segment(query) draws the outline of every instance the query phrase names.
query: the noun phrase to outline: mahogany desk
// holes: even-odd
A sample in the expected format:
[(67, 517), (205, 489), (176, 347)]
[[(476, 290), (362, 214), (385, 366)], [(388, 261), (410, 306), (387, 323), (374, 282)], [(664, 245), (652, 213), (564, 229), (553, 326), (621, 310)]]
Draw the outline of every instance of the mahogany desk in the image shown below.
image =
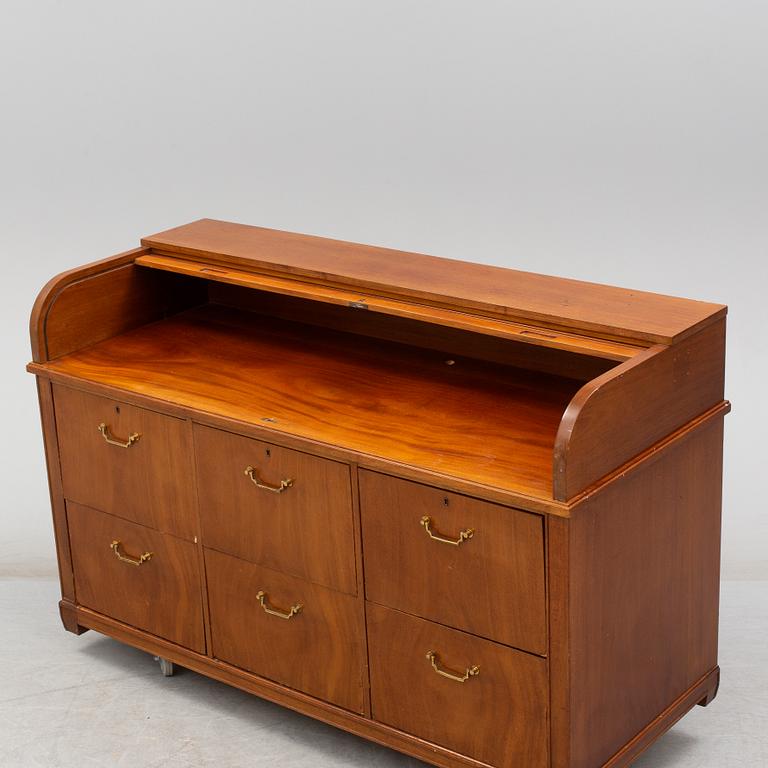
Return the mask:
[(161, 657), (237, 687), (442, 767), (596, 768), (625, 766), (692, 707), (712, 701), (718, 686), (717, 645), (723, 422), (730, 405), (723, 398), (726, 307), (718, 305), (203, 219), (144, 239), (140, 248), (57, 276), (42, 290), (31, 315), (31, 337), (44, 434), (61, 582), (63, 626), (75, 633), (93, 629)]

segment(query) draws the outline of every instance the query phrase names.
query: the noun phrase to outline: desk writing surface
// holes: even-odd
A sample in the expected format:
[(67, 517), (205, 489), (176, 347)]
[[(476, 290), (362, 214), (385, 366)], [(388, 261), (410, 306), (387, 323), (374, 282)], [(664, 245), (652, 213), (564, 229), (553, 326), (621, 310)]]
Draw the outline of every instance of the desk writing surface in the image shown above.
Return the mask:
[(211, 304), (115, 337), (46, 364), (46, 370), (113, 386), (242, 421), (263, 425), (266, 417), (272, 429), (539, 498), (552, 499), (552, 446), (562, 414), (581, 382), (463, 358), (448, 366), (444, 354), (268, 318)]

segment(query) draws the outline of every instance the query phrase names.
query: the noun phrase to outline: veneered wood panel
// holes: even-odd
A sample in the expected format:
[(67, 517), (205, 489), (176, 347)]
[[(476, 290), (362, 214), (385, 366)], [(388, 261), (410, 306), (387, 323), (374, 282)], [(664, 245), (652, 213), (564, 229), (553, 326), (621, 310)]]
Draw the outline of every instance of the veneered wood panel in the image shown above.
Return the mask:
[(549, 325), (593, 331), (608, 337), (622, 337), (658, 343), (668, 343), (697, 326), (725, 313), (723, 306), (619, 288), (400, 251), (208, 219), (201, 220), (144, 238), (141, 244), (160, 251), (186, 255), (202, 260), (268, 273), (302, 276), (331, 285), (370, 289), (385, 295), (407, 296), (448, 306), (469, 308)]
[(526, 344), (564, 350), (619, 361), (633, 357), (642, 347), (586, 336), (555, 331), (470, 313), (377, 296), (360, 297), (360, 293), (306, 282), (295, 279), (262, 275), (233, 269), (213, 268), (202, 263), (173, 257), (150, 254), (137, 257), (136, 263), (141, 266), (249, 288), (268, 293), (288, 295), (379, 314), (416, 320), (435, 325), (466, 330), (480, 336), (487, 335)]
[[(362, 604), (355, 598), (206, 548), (205, 554), (209, 596), (213, 655), (257, 674), (355, 712), (363, 712), (365, 708), (364, 626)], [(270, 609), (288, 614), (293, 606), (301, 606), (300, 611), (287, 619), (269, 613), (262, 608), (258, 595), (264, 591), (264, 604)]]
[(724, 391), (725, 323), (723, 319), (672, 347), (653, 347), (588, 383), (574, 396), (563, 417), (554, 446), (554, 499), (567, 501), (680, 427), (722, 401)]
[[(372, 712), (374, 719), (494, 766), (524, 766), (528, 768), (543, 768), (548, 765), (548, 719), (547, 664), (543, 659), (377, 605), (367, 603), (367, 618), (369, 635)], [(462, 683), (437, 674), (426, 654), (435, 651), (438, 668), (462, 676), (467, 669), (476, 666), (478, 673)]]
[[(34, 361), (39, 362), (51, 359), (48, 353), (48, 342), (46, 326), (50, 309), (62, 293), (78, 282), (108, 272), (114, 271), (125, 266), (133, 266), (134, 258), (150, 250), (145, 248), (136, 248), (110, 257), (65, 271), (51, 278), (39, 292), (30, 314), (29, 327), (32, 355)], [(71, 333), (64, 324), (62, 329), (65, 334)], [(55, 341), (56, 332), (54, 328), (52, 335)]]
[(51, 382), (37, 376), (36, 380), (44, 445), (55, 541), (62, 598), (70, 603), (74, 602), (75, 597), (74, 582), (65, 503), (62, 485), (61, 472), (52, 387)]
[(31, 370), (60, 373), (251, 424), (265, 424), (272, 430), (506, 490), (551, 500), (552, 450), (562, 413), (581, 382), (463, 358), (448, 366), (443, 354), (267, 318), (223, 307), (209, 305), (130, 332)]
[(143, 254), (144, 248), (136, 250), (62, 274), (52, 280), (40, 293), (30, 319), (33, 359), (37, 361), (55, 359), (79, 349), (190, 307), (204, 303), (207, 297), (207, 285), (202, 281), (178, 275), (148, 271), (135, 265), (132, 257)]
[[(204, 545), (274, 569), (352, 594), (357, 590), (349, 466), (344, 464), (196, 424), (194, 429), (202, 535)], [(251, 465), (257, 477), (270, 486), (279, 486), (281, 479), (292, 479), (292, 484), (280, 493), (257, 487), (244, 470)]]
[[(366, 596), (369, 600), (544, 656), (547, 648), (543, 519), (538, 516), (377, 473), (360, 471), (361, 507), (366, 580)], [(436, 535), (458, 540), (460, 532), (471, 530), (473, 536), (456, 546), (432, 539), (421, 521), (425, 517), (430, 517), (430, 529)]]
[(570, 768), (571, 743), (570, 734), (570, 689), (569, 664), (570, 574), (569, 519), (546, 515), (547, 586), (549, 619), (549, 642), (550, 746), (550, 768)]
[[(191, 540), (198, 534), (193, 456), (185, 421), (71, 388), (53, 385), (64, 495), (67, 499)], [(97, 428), (102, 422), (106, 425), (111, 439), (125, 440), (133, 433), (140, 434), (139, 439), (127, 448), (109, 444)]]
[[(570, 649), (568, 669), (571, 768), (591, 768), (602, 765), (717, 665), (723, 421), (719, 419), (706, 424), (623, 478), (617, 479), (578, 507), (569, 521), (554, 525), (569, 527), (569, 562), (566, 630)], [(562, 586), (551, 595), (551, 600), (564, 600)], [(552, 632), (563, 631), (561, 619), (554, 623)], [(552, 722), (564, 727), (567, 721), (560, 717)]]
[(369, 717), (371, 713), (370, 704), (370, 684), (368, 666), (368, 653), (367, 634), (365, 627), (364, 567), (362, 545), (362, 537), (360, 513), (359, 466), (353, 462), (350, 466), (350, 473), (352, 496), (353, 518), (353, 531), (356, 571), (358, 575), (358, 588), (357, 597), (360, 614), (363, 618), (363, 624), (362, 635), (364, 666), (363, 683), (364, 687), (363, 702), (364, 708), (362, 713)]
[[(78, 604), (89, 608), (198, 652), (205, 652), (205, 644), (197, 551), (194, 544), (69, 501), (67, 507)], [(137, 565), (119, 560), (115, 552), (137, 560), (145, 553), (151, 553), (151, 558)], [(110, 546), (115, 540), (121, 543), (117, 551)]]

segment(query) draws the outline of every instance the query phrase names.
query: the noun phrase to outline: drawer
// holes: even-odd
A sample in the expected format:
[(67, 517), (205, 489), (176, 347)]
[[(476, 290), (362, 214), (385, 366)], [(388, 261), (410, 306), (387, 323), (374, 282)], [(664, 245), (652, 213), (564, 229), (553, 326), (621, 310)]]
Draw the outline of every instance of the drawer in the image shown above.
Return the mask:
[(205, 647), (200, 574), (197, 547), (190, 542), (140, 526), (117, 517), (68, 501), (67, 514), (75, 580), (76, 597), (78, 604), (198, 652), (205, 653)]
[(364, 623), (360, 603), (356, 598), (214, 551), (205, 549), (213, 654), (217, 658), (289, 687), (359, 713), (364, 711)]
[(372, 715), (375, 720), (494, 766), (523, 766), (527, 768), (544, 768), (548, 763), (548, 689), (546, 660), (470, 635), (380, 606), (367, 603)]
[(56, 418), (64, 493), (66, 498), (168, 533), (192, 540), (197, 533), (194, 492), (193, 463), (188, 424), (184, 421), (110, 399), (55, 385), (54, 390)]
[(543, 521), (541, 517), (412, 482), (369, 471), (360, 471), (360, 481), (366, 596), (369, 600), (542, 655), (547, 652)]
[(324, 459), (212, 428), (194, 425), (202, 535), (206, 546), (270, 568), (352, 594), (356, 594), (355, 551), (349, 467), (345, 464)]

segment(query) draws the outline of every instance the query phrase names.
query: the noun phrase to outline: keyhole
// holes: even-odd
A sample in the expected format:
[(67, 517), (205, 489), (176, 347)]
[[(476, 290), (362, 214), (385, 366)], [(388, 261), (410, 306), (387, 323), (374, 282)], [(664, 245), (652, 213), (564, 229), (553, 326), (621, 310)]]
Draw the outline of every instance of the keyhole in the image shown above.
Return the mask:
[(442, 501), (444, 507), (445, 506), (449, 506), (449, 499), (446, 497), (444, 497)]
[(268, 447), (265, 451), (267, 457), (271, 457), (271, 451)]
[(120, 414), (120, 408), (119, 406), (115, 406), (115, 412), (118, 414)]

